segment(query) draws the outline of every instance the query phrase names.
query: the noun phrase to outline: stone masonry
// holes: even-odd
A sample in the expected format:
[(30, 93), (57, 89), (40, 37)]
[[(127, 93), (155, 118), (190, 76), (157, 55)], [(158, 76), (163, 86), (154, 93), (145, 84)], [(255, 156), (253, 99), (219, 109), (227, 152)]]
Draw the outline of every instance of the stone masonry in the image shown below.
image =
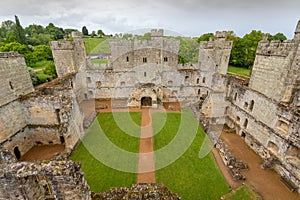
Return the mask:
[[(85, 116), (81, 104), (84, 100), (103, 99), (111, 99), (113, 103), (112, 107), (151, 107), (156, 108), (172, 102), (180, 103), (181, 107), (190, 107), (212, 141), (217, 142), (224, 123), (245, 139), (247, 144), (281, 175), (284, 180), (300, 192), (300, 150), (300, 142), (299, 137), (300, 125), (300, 21), (296, 29), (294, 39), (282, 42), (276, 41), (269, 42), (266, 38), (259, 43), (251, 79), (226, 75), (232, 43), (225, 40), (227, 32), (217, 32), (215, 41), (200, 42), (199, 59), (197, 64), (178, 65), (179, 41), (163, 37), (163, 30), (152, 30), (151, 40), (111, 40), (112, 63), (105, 65), (94, 65), (86, 57), (84, 41), (80, 33), (72, 33), (73, 41), (52, 42), (51, 46), (58, 75), (57, 79), (33, 89), (23, 56), (16, 53), (0, 53), (0, 89), (2, 94), (0, 98), (0, 146), (1, 150), (0, 191), (1, 198), (25, 199), (37, 197), (63, 199), (70, 197), (77, 199), (90, 199), (88, 188), (78, 165), (68, 160), (58, 160), (28, 163), (14, 161), (36, 145), (51, 144), (64, 144), (66, 149), (64, 153), (68, 155), (84, 135), (83, 125), (85, 121), (92, 121), (93, 116)], [(83, 191), (81, 196), (75, 197), (75, 190)]]

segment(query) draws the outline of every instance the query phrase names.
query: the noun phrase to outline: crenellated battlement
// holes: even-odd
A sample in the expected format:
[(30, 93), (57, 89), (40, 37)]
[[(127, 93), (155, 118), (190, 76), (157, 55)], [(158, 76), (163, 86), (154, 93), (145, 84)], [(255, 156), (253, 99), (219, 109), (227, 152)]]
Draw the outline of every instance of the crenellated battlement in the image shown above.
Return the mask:
[(54, 41), (50, 43), (51, 49), (54, 50), (74, 50), (74, 43), (69, 41), (62, 41), (64, 42), (58, 41)]
[(152, 29), (151, 32), (151, 37), (163, 37), (164, 35), (164, 30), (162, 29)]
[(264, 41), (259, 42), (257, 49), (257, 55), (270, 56), (279, 56), (284, 57), (288, 56), (291, 51), (295, 50), (296, 47), (294, 42), (293, 40), (289, 40), (283, 41), (284, 42), (273, 40), (275, 41), (262, 40)]
[(217, 41), (207, 41), (207, 42), (205, 41), (200, 43), (200, 48), (205, 49), (231, 49), (232, 47), (232, 43), (231, 41), (227, 41), (223, 40), (225, 41), (215, 40)]
[(24, 57), (22, 55), (17, 52), (0, 52), (0, 58), (4, 58), (17, 57)]

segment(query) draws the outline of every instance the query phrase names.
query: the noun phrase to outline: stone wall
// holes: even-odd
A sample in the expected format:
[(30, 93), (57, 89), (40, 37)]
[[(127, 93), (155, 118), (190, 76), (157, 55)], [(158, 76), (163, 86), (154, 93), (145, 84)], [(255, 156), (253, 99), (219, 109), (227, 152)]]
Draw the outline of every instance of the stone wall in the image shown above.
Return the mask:
[(33, 87), (31, 79), (23, 56), (15, 52), (0, 52), (0, 86), (1, 84), (0, 91), (1, 94), (0, 99), (0, 107), (15, 100), (19, 98), (20, 96), (25, 95), (33, 91)]
[(299, 167), (300, 161), (298, 156), (300, 143), (299, 136), (299, 115), (293, 112), (291, 108), (280, 105), (271, 99), (263, 95), (258, 92), (247, 87), (244, 80), (241, 80), (235, 77), (228, 77), (228, 84), (230, 89), (228, 93), (227, 99), (230, 103), (226, 110), (227, 118), (226, 123), (230, 128), (234, 128), (240, 136), (245, 138), (246, 143), (267, 162), (270, 162), (272, 166), (280, 175), (288, 180), (295, 185), (299, 185), (300, 181)]
[(86, 200), (91, 199), (89, 187), (84, 179), (84, 175), (80, 170), (80, 164), (70, 161), (61, 161), (39, 162), (32, 163), (24, 162), (15, 162), (12, 155), (8, 152), (4, 150), (1, 150), (0, 161), (0, 199), (18, 199), (22, 200), (29, 199), (82, 199)]

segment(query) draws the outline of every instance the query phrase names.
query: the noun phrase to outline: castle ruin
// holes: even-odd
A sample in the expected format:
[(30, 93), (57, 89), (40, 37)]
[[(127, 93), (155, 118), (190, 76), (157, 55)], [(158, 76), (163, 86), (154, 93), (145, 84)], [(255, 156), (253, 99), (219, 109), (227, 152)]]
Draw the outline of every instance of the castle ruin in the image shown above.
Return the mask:
[[(259, 43), (255, 61), (250, 79), (228, 75), (227, 71), (232, 43), (225, 40), (226, 32), (217, 32), (215, 41), (200, 42), (199, 63), (182, 65), (178, 64), (179, 41), (163, 37), (163, 30), (152, 30), (150, 40), (110, 40), (112, 63), (105, 65), (94, 65), (86, 57), (85, 46), (81, 33), (72, 33), (73, 41), (50, 42), (58, 75), (57, 79), (33, 89), (24, 57), (16, 53), (0, 53), (0, 81), (2, 94), (0, 98), (0, 145), (1, 151), (0, 162), (1, 166), (0, 175), (0, 198), (24, 199), (39, 196), (50, 198), (71, 198), (76, 190), (82, 191), (82, 199), (90, 199), (89, 189), (77, 164), (65, 159), (84, 135), (84, 130), (94, 118), (97, 113), (86, 113), (81, 106), (83, 102), (91, 100), (103, 100), (112, 99), (112, 108), (137, 107), (146, 107), (159, 108), (172, 103), (180, 103), (181, 107), (191, 108), (211, 139), (216, 142), (224, 124), (232, 129), (245, 140), (248, 145), (277, 171), (284, 180), (298, 187), (300, 193), (300, 138), (300, 22), (299, 20), (293, 40), (269, 42), (266, 38)], [(15, 162), (35, 145), (45, 145), (47, 144), (63, 144), (66, 150), (55, 160), (46, 162)]]

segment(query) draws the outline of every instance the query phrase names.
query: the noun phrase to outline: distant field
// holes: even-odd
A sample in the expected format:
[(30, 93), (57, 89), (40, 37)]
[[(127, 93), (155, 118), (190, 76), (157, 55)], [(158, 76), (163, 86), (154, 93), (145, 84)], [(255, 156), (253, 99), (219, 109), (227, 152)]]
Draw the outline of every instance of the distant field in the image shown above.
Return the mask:
[(86, 46), (86, 50), (87, 54), (97, 54), (106, 53), (110, 53), (109, 40), (109, 38), (105, 37), (103, 38), (84, 38), (84, 39)]
[(231, 74), (242, 76), (250, 77), (251, 75), (251, 70), (249, 69), (237, 67), (231, 66), (229, 64), (228, 69), (228, 73)]

